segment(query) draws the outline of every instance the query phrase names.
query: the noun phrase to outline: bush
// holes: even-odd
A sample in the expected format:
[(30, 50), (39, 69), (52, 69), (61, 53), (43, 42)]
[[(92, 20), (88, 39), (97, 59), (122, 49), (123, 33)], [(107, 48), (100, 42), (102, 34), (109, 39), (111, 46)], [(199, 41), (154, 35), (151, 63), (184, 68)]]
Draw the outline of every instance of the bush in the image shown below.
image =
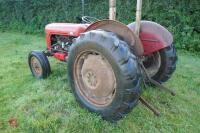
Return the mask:
[[(0, 28), (3, 29), (22, 31), (28, 33), (42, 33), (46, 24), (53, 22), (76, 22), (76, 17), (82, 15), (81, 0), (18, 0), (0, 0)], [(200, 8), (200, 0), (194, 0), (192, 1), (188, 0), (143, 0), (143, 19), (147, 20), (151, 20), (157, 22), (166, 27), (174, 34), (174, 38), (175, 42), (177, 48), (192, 51), (200, 51), (200, 23), (199, 18)], [(117, 0), (117, 4), (118, 20), (126, 24), (134, 21), (136, 0)], [(108, 14), (108, 0), (85, 0), (85, 15), (94, 16), (101, 19), (103, 18), (107, 18)]]

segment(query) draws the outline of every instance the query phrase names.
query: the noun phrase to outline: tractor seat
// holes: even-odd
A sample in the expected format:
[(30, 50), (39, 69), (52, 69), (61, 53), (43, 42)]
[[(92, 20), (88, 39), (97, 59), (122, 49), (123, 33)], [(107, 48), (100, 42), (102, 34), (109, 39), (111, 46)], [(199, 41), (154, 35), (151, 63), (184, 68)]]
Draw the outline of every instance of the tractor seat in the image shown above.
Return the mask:
[(87, 24), (82, 24), (66, 23), (53, 23), (46, 25), (45, 30), (46, 34), (50, 34), (50, 35), (54, 34), (59, 35), (76, 36), (78, 36), (81, 34), (79, 33), (85, 32), (85, 31), (89, 25)]

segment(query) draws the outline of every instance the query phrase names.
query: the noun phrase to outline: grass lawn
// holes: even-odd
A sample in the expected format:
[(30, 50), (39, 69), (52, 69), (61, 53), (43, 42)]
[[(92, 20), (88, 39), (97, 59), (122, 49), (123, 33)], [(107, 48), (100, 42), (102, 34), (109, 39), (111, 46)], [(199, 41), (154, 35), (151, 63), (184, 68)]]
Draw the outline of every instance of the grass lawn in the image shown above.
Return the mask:
[[(16, 132), (25, 133), (29, 132), (38, 133), (62, 132), (89, 133), (119, 133), (123, 132), (125, 133), (142, 132), (140, 133), (151, 132), (153, 133), (158, 132), (169, 133), (173, 132), (178, 133), (196, 133), (200, 132), (200, 56), (196, 56), (190, 53), (178, 51), (178, 56), (179, 58), (176, 71), (172, 78), (166, 85), (175, 89), (177, 93), (177, 97), (173, 97), (166, 93), (155, 88), (151, 88), (144, 90), (143, 96), (156, 106), (162, 113), (161, 117), (157, 117), (140, 103), (127, 117), (115, 124), (112, 124), (103, 120), (97, 115), (79, 107), (70, 91), (67, 81), (66, 71), (66, 63), (60, 62), (54, 59), (50, 59), (50, 63), (52, 68), (52, 73), (50, 77), (45, 80), (38, 80), (33, 77), (32, 76), (28, 67), (27, 58), (29, 51), (37, 49), (41, 50), (45, 49), (45, 37), (37, 35), (27, 35), (16, 33), (1, 32), (0, 35), (0, 132)], [(11, 119), (17, 119), (17, 127), (15, 128), (11, 127), (8, 121)]]

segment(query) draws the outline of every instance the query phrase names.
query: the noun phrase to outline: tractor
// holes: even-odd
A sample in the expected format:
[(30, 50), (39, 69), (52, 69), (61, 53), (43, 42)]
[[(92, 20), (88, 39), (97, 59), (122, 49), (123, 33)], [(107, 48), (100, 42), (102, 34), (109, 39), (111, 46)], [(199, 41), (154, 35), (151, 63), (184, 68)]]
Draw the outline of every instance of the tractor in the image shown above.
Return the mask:
[(137, 0), (136, 13), (136, 18), (135, 22), (126, 25), (116, 20), (116, 0), (109, 0), (109, 19), (101, 20), (88, 16), (81, 17), (81, 23), (53, 23), (46, 25), (45, 29), (46, 37), (47, 49), (43, 51), (31, 51), (28, 56), (28, 62), (33, 76), (39, 79), (45, 79), (50, 75), (51, 71), (50, 65), (47, 57), (54, 57), (59, 60), (67, 62), (68, 78), (73, 95), (79, 104), (90, 111), (98, 114), (104, 119), (108, 121), (118, 121), (129, 113), (138, 104), (139, 100), (157, 115), (159, 115), (159, 111), (158, 111), (142, 97), (142, 87), (148, 84), (165, 90), (173, 95), (176, 95), (174, 91), (162, 85), (163, 83), (170, 79), (176, 68), (177, 57), (175, 48), (173, 44), (173, 36), (168, 30), (159, 24), (154, 22), (141, 20), (142, 6), (142, 0)]

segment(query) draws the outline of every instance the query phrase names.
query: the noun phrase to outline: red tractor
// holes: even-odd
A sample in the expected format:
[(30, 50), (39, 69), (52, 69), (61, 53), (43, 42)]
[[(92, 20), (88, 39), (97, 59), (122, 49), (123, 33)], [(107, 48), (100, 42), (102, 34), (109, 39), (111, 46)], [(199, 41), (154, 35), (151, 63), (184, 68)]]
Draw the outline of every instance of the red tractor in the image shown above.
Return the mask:
[[(56, 23), (48, 24), (45, 28), (46, 34), (47, 50), (43, 51), (33, 51), (29, 53), (28, 61), (32, 74), (37, 78), (42, 79), (47, 78), (51, 72), (50, 65), (47, 57), (51, 57), (52, 56), (61, 61), (67, 61), (68, 77), (72, 91), (78, 103), (89, 110), (101, 115), (105, 120), (114, 121), (121, 119), (136, 106), (139, 100), (140, 100), (148, 105), (142, 97), (141, 99), (141, 89), (142, 83), (151, 83), (167, 90), (174, 94), (172, 91), (162, 86), (162, 83), (167, 81), (172, 75), (176, 68), (176, 59), (177, 61), (176, 51), (173, 45), (173, 36), (166, 28), (154, 22), (146, 21), (141, 21), (141, 16), (142, 0), (137, 0), (136, 22), (129, 24), (128, 26), (115, 20), (116, 12), (116, 0), (110, 0), (109, 20), (98, 20), (94, 18), (86, 16), (82, 17), (83, 23), (79, 24), (69, 23)], [(149, 107), (151, 109), (150, 104)]]

